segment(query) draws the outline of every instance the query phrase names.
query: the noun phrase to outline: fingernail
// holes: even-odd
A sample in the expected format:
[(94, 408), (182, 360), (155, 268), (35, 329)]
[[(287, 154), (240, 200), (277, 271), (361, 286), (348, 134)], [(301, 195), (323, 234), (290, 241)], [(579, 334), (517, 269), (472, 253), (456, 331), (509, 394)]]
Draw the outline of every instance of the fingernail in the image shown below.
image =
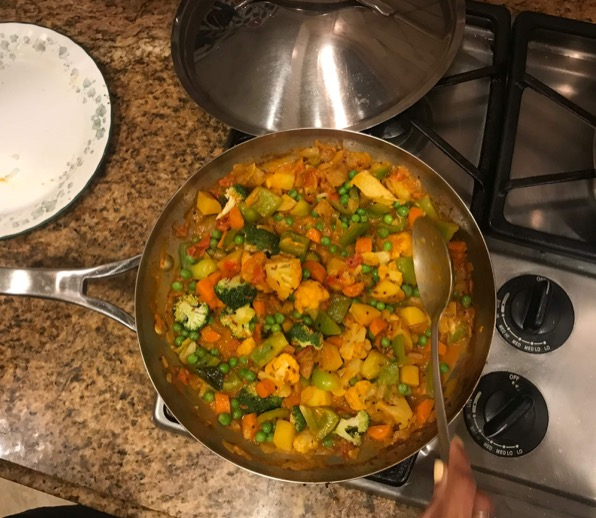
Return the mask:
[(452, 440), (452, 442), (458, 446), (463, 449), (464, 448), (464, 444), (463, 441), (460, 436), (456, 435), (455, 435)]
[(434, 483), (436, 484), (440, 483), (443, 477), (444, 473), (444, 464), (440, 459), (436, 459), (434, 465)]

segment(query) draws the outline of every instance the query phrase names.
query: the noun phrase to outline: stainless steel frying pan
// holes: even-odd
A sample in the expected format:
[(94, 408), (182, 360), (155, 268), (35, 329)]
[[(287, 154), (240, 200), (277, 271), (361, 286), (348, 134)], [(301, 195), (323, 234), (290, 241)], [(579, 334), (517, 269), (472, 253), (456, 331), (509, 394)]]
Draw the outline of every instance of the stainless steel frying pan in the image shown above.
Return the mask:
[[(336, 482), (370, 475), (400, 462), (415, 453), (436, 436), (437, 431), (434, 422), (405, 441), (382, 450), (364, 447), (357, 461), (349, 461), (343, 458), (322, 456), (314, 462), (276, 452), (264, 452), (259, 446), (246, 443), (239, 434), (218, 425), (213, 414), (189, 388), (168, 381), (162, 357), (172, 366), (179, 362), (163, 336), (155, 332), (155, 316), (163, 311), (171, 279), (159, 269), (160, 260), (166, 253), (176, 257), (178, 243), (172, 232), (173, 224), (181, 221), (188, 208), (195, 202), (197, 190), (206, 188), (231, 171), (233, 163), (257, 161), (262, 157), (312, 145), (315, 140), (341, 143), (347, 149), (367, 151), (375, 158), (405, 165), (420, 179), (424, 187), (443, 212), (461, 227), (459, 237), (467, 242), (470, 259), (474, 266), (473, 278), (476, 318), (470, 352), (464, 364), (453, 372), (456, 386), (447, 404), (447, 419), (453, 420), (469, 398), (481, 375), (490, 347), (495, 321), (495, 290), (492, 267), (485, 242), (470, 212), (455, 191), (433, 170), (408, 152), (375, 137), (343, 130), (323, 129), (298, 129), (259, 137), (233, 148), (206, 165), (189, 179), (170, 200), (153, 228), (142, 256), (95, 268), (80, 270), (0, 269), (0, 293), (55, 299), (82, 305), (111, 317), (137, 332), (140, 348), (150, 379), (172, 413), (193, 436), (212, 451), (233, 463), (261, 475), (295, 482)], [(107, 302), (87, 297), (84, 293), (84, 280), (115, 275), (137, 266), (139, 266), (136, 285), (134, 318)]]

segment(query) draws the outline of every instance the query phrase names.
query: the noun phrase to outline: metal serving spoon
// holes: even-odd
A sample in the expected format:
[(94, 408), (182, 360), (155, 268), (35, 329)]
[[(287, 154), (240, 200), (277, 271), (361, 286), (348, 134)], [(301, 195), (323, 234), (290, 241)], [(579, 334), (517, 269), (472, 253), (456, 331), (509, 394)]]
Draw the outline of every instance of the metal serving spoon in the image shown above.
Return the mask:
[(415, 220), (412, 231), (413, 241), (413, 259), (416, 278), (421, 300), (431, 319), (431, 359), (433, 367), (433, 388), (437, 420), (440, 456), (444, 463), (448, 465), (450, 440), (441, 380), (438, 349), (438, 326), (440, 317), (450, 300), (453, 285), (451, 260), (449, 255), (446, 241), (436, 225), (427, 217), (420, 217)]

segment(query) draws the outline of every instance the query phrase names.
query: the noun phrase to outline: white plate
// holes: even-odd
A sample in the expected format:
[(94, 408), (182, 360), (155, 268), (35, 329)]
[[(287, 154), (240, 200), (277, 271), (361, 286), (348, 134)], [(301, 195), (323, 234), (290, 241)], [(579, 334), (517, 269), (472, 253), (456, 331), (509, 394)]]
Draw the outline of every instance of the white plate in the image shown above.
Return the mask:
[(11, 23), (0, 23), (0, 239), (32, 229), (56, 215), (68, 206), (90, 181), (103, 159), (110, 135), (111, 109), (109, 93), (101, 72), (91, 57), (79, 46), (68, 38), (52, 30), (31, 24)]

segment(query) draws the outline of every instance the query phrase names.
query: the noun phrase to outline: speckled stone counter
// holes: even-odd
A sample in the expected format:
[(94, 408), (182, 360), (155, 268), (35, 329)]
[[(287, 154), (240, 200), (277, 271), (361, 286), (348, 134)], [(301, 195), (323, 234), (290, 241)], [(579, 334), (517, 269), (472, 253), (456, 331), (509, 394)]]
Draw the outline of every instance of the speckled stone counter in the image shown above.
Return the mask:
[[(151, 423), (154, 392), (141, 361), (135, 335), (117, 323), (80, 307), (33, 299), (0, 297), (0, 476), (123, 516), (368, 516), (417, 517), (420, 511), (340, 486), (307, 486), (286, 484), (251, 475), (220, 459), (192, 440), (162, 431)], [(176, 5), (174, 0), (48, 0), (37, 2), (0, 0), (0, 21), (26, 21), (48, 26), (73, 38), (91, 53), (104, 73), (112, 96), (114, 126), (105, 167), (78, 201), (68, 211), (44, 227), (0, 243), (0, 264), (6, 266), (76, 267), (98, 265), (140, 253), (151, 228), (168, 198), (196, 169), (222, 151), (227, 129), (195, 106), (177, 81), (170, 57), (169, 36)], [(505, 3), (514, 10), (535, 10), (596, 22), (594, 1), (511, 0)], [(132, 273), (113, 280), (92, 283), (89, 293), (109, 300), (132, 312), (134, 281)]]

